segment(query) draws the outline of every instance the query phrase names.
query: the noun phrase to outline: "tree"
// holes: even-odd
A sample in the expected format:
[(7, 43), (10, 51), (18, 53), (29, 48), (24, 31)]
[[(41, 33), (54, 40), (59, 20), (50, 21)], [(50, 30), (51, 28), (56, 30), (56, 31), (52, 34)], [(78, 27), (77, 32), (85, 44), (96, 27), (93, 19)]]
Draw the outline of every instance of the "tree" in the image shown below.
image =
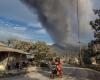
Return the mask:
[(84, 49), (83, 51), (84, 55), (83, 53), (83, 58), (84, 64), (91, 64), (91, 59), (90, 59), (92, 55), (92, 53), (90, 49)]
[[(95, 19), (96, 20), (90, 21), (90, 24), (94, 32), (94, 38), (96, 38), (89, 43), (88, 45), (88, 52), (90, 50), (92, 54), (87, 57), (92, 58), (92, 57), (95, 58), (95, 60), (97, 60), (96, 58), (97, 58), (98, 55), (100, 55), (100, 10), (94, 10), (94, 14), (98, 16), (98, 18)], [(86, 58), (87, 56), (85, 56)], [(88, 55), (86, 54), (86, 55)], [(89, 53), (88, 53), (89, 54)]]
[(23, 41), (21, 40), (12, 39), (8, 40), (8, 46), (16, 49), (22, 50), (26, 52), (29, 52), (34, 49), (34, 43), (30, 42)]
[(36, 54), (36, 59), (38, 60), (42, 60), (46, 58), (47, 56), (48, 51), (49, 53), (49, 48), (47, 44), (45, 42), (41, 42), (39, 41), (34, 44), (36, 53), (35, 56)]
[(35, 55), (35, 59), (38, 60), (42, 60), (49, 56), (48, 54), (49, 50), (49, 46), (44, 42), (39, 41), (34, 43), (30, 42), (23, 41), (21, 40), (11, 39), (9, 40), (8, 41), (8, 46), (16, 49), (23, 50), (23, 51), (31, 53)]
[(95, 15), (98, 15), (98, 18), (94, 19), (96, 20), (90, 21), (90, 24), (92, 28), (94, 31), (94, 38), (96, 39), (91, 41), (91, 46), (94, 53), (100, 52), (100, 10), (94, 10)]

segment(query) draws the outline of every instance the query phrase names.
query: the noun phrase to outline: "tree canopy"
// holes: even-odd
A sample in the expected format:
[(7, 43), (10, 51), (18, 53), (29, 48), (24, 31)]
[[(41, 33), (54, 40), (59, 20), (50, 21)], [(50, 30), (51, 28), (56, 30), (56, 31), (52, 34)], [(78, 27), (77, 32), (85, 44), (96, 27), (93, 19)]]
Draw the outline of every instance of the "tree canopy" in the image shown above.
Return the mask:
[(8, 40), (8, 46), (16, 49), (23, 50), (23, 51), (31, 53), (35, 55), (36, 60), (42, 60), (49, 56), (48, 54), (49, 50), (49, 47), (45, 42), (39, 41), (33, 43), (33, 42), (22, 41), (22, 40), (21, 40), (12, 39)]

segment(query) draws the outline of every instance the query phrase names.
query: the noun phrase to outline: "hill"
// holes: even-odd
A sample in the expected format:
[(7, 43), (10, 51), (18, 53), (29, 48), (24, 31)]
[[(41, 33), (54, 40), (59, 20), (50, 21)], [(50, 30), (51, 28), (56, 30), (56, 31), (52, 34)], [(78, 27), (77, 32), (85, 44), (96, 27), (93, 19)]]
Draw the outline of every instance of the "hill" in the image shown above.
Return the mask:
[(79, 48), (80, 47), (69, 44), (67, 44), (66, 47), (62, 47), (56, 44), (52, 44), (54, 45), (48, 45), (50, 46), (50, 50), (54, 52), (58, 55), (62, 56), (70, 53), (72, 54), (76, 53), (75, 54), (79, 52)]

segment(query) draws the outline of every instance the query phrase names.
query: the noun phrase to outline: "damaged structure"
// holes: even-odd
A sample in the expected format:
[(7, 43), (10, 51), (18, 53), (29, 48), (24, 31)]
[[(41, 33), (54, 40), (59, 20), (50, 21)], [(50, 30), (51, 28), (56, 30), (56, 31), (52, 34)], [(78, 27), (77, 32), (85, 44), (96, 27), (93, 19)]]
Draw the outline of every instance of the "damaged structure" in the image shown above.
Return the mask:
[(20, 66), (20, 63), (26, 60), (27, 60), (27, 56), (25, 56), (29, 54), (29, 53), (19, 50), (7, 47), (7, 46), (1, 43), (0, 44), (0, 67), (2, 71), (2, 69), (5, 70), (9, 68), (11, 68), (9, 69), (13, 68), (14, 65), (19, 64)]

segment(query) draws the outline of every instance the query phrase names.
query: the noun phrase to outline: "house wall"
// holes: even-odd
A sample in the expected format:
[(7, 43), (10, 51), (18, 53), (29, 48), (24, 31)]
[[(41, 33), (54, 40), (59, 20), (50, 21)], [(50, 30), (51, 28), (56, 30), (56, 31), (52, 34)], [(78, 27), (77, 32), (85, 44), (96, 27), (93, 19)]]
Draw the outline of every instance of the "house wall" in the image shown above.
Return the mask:
[(20, 63), (21, 62), (25, 60), (26, 59), (24, 55), (23, 57), (23, 55), (19, 53), (15, 53), (5, 52), (0, 52), (0, 65), (3, 65), (6, 69), (8, 65), (13, 66), (18, 62)]

